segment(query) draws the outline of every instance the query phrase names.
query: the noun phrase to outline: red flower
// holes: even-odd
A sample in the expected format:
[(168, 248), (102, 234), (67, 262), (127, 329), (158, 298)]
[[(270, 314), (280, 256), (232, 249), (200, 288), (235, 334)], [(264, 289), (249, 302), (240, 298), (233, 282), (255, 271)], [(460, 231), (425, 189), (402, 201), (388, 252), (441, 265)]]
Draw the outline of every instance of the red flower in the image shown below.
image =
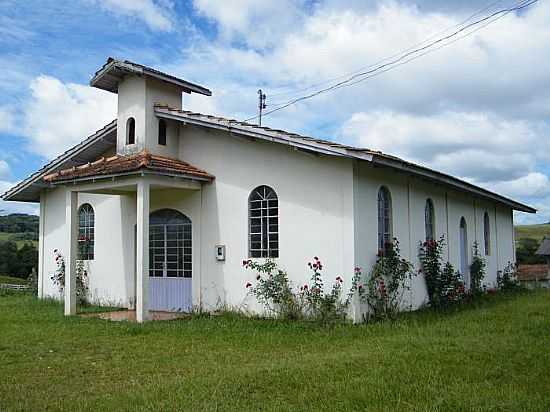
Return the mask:
[(246, 288), (249, 288), (253, 285), (249, 282), (246, 283)]
[(358, 290), (362, 290), (363, 289), (363, 285), (359, 284), (361, 285), (358, 285)]
[(337, 278), (336, 276), (336, 281), (340, 283), (344, 282), (343, 281), (341, 277), (339, 275)]
[(354, 271), (357, 273), (360, 273), (361, 272), (361, 268), (359, 267), (355, 267)]
[(308, 289), (308, 285), (306, 283), (303, 287), (304, 290), (307, 290)]
[(243, 266), (247, 266), (248, 262), (247, 260), (243, 260), (242, 263)]

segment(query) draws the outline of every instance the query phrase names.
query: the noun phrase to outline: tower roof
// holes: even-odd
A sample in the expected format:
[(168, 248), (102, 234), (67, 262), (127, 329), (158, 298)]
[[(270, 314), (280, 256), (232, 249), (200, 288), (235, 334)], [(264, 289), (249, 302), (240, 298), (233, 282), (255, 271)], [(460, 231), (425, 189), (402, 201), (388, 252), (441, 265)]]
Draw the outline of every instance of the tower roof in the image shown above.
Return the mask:
[(204, 87), (162, 72), (152, 68), (126, 60), (119, 60), (109, 57), (106, 63), (95, 74), (90, 83), (91, 86), (115, 93), (118, 93), (118, 85), (126, 75), (133, 75), (149, 77), (171, 84), (180, 88), (182, 92), (191, 93), (197, 93), (208, 96), (212, 95), (211, 91)]

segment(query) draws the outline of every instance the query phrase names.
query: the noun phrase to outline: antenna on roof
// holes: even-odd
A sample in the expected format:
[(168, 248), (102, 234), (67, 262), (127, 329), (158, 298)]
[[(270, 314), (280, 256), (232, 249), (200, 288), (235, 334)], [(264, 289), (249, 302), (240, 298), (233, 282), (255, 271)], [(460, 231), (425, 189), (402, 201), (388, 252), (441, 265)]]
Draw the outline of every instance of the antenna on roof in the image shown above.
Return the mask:
[(262, 91), (260, 88), (258, 91), (258, 94), (259, 98), (258, 103), (259, 114), (258, 116), (259, 122), (258, 120), (258, 125), (261, 126), (262, 118), (262, 111), (267, 108), (266, 103), (266, 96)]

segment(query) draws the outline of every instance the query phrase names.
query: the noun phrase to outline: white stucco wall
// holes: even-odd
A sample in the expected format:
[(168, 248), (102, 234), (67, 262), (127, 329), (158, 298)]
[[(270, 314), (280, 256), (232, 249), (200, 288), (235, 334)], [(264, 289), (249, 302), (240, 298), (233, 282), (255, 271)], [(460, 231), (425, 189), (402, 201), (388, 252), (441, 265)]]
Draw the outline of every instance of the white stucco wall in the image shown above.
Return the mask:
[[(134, 296), (134, 268), (135, 262), (133, 244), (134, 240), (135, 208), (135, 198), (131, 196), (113, 196), (90, 194), (78, 194), (78, 206), (88, 202), (93, 208), (95, 215), (95, 235), (94, 260), (84, 263), (88, 271), (90, 297), (93, 302), (126, 306), (130, 304), (129, 300)], [(59, 291), (50, 278), (57, 268), (54, 258), (53, 252), (56, 248), (63, 254), (67, 246), (67, 230), (65, 224), (65, 189), (61, 187), (43, 193), (42, 197), (44, 204), (44, 231), (43, 235), (44, 255), (44, 261), (39, 280), (42, 284), (44, 296), (59, 298)]]
[[(192, 127), (183, 127), (180, 131), (180, 158), (217, 176), (214, 182), (203, 187), (202, 194), (202, 231), (201, 256), (202, 292), (203, 304), (208, 307), (224, 304), (235, 306), (245, 303), (245, 282), (253, 280), (252, 273), (242, 268), (242, 260), (248, 258), (248, 197), (252, 190), (261, 185), (268, 185), (276, 191), (279, 199), (279, 234), (280, 252), (278, 262), (280, 267), (288, 271), (291, 280), (297, 287), (310, 280), (310, 274), (306, 264), (316, 255), (325, 263), (326, 281), (331, 284), (335, 277), (339, 275), (345, 279), (347, 288), (351, 283), (354, 265), (353, 221), (353, 169), (351, 160), (318, 156), (298, 151), (286, 146), (237, 138), (224, 133)], [(226, 262), (216, 262), (214, 247), (218, 244), (226, 245)]]
[[(202, 190), (153, 189), (151, 196), (151, 212), (164, 208), (176, 209), (190, 218), (193, 225), (193, 305), (210, 309), (224, 305), (259, 309), (246, 295), (245, 282), (254, 280), (252, 273), (242, 268), (242, 260), (248, 258), (248, 196), (253, 189), (261, 185), (271, 186), (279, 197), (279, 217), (280, 267), (286, 270), (295, 286), (308, 282), (311, 274), (306, 264), (316, 255), (324, 262), (325, 283), (330, 286), (337, 275), (345, 279), (345, 291), (350, 287), (354, 267), (359, 266), (368, 274), (377, 257), (377, 192), (383, 184), (391, 191), (393, 215), (393, 233), (400, 241), (402, 255), (418, 266), (418, 245), (424, 238), (424, 210), (426, 199), (431, 198), (434, 204), (436, 237), (445, 236), (448, 246), (445, 257), (459, 269), (459, 223), (462, 215), (467, 220), (470, 261), (473, 242), (477, 240), (483, 253), (483, 213), (488, 210), (491, 221), (491, 255), (487, 257), (487, 284), (494, 285), (497, 270), (503, 269), (508, 261), (514, 261), (513, 225), (511, 209), (389, 169), (372, 167), (369, 163), (307, 153), (284, 145), (246, 139), (216, 131), (172, 123), (174, 136), (179, 136), (179, 141), (169, 150), (178, 149), (178, 157), (213, 174), (216, 178), (212, 183), (204, 184)], [(90, 203), (95, 210), (95, 260), (88, 263), (91, 299), (107, 304), (131, 305), (135, 295), (135, 261), (134, 228), (136, 220), (136, 194), (118, 196), (79, 194), (78, 204)], [(59, 296), (49, 279), (56, 268), (52, 250), (66, 248), (65, 207), (65, 191), (63, 187), (43, 192), (42, 201), (41, 246), (44, 250), (40, 274), (45, 296)], [(425, 284), (421, 275), (413, 279), (411, 292), (407, 294), (406, 307), (420, 307), (427, 300)], [(218, 243), (226, 246), (226, 261), (220, 262), (215, 259), (215, 247)]]
[[(154, 154), (176, 158), (179, 151), (179, 124), (172, 121), (167, 121), (167, 142), (166, 146), (158, 144), (158, 126), (159, 120), (154, 113), (154, 104), (166, 104), (173, 108), (181, 108), (181, 92), (162, 82), (152, 79), (129, 76), (119, 83), (118, 89), (117, 154), (128, 154), (138, 152), (145, 149)], [(127, 120), (132, 116), (135, 120), (135, 145), (126, 145), (127, 130), (126, 132)]]
[[(511, 209), (472, 196), (468, 194), (451, 190), (445, 186), (421, 180), (413, 176), (389, 169), (372, 167), (366, 162), (356, 163), (355, 187), (355, 252), (357, 265), (368, 273), (376, 261), (377, 245), (377, 194), (381, 186), (386, 186), (390, 191), (392, 200), (393, 234), (400, 242), (401, 254), (419, 268), (418, 252), (420, 243), (425, 240), (425, 228), (424, 211), (427, 198), (431, 198), (434, 205), (436, 238), (445, 237), (447, 245), (444, 255), (445, 260), (451, 262), (456, 269), (460, 270), (460, 255), (459, 232), (460, 220), (463, 216), (467, 223), (468, 262), (471, 263), (474, 241), (478, 242), (480, 250), (487, 263), (485, 284), (491, 287), (496, 284), (496, 272), (503, 269), (508, 262), (515, 262), (515, 252), (513, 248), (513, 222)], [(427, 302), (427, 292), (424, 279), (421, 275), (413, 278), (411, 291), (405, 294), (405, 307), (416, 308)], [(489, 212), (491, 252), (489, 256), (484, 256), (483, 239), (483, 216), (485, 211)]]

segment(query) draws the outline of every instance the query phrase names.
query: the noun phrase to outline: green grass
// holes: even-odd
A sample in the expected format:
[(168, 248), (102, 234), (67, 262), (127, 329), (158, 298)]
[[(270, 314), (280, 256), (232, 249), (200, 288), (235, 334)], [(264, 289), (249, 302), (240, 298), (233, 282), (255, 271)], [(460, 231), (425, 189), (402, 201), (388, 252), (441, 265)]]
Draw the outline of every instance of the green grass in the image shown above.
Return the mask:
[[(38, 241), (30, 240), (19, 240), (15, 241), (16, 244), (19, 249), (26, 243), (31, 243), (36, 247), (38, 247)], [(10, 239), (13, 235), (17, 235), (14, 233), (0, 232), (0, 241), (5, 241), (10, 240)]]
[(549, 411), (550, 404), (550, 292), (539, 291), (520, 295), (489, 297), (472, 306), (444, 314), (425, 312), (409, 314), (394, 323), (327, 328), (305, 323), (292, 323), (242, 318), (230, 315), (164, 322), (153, 322), (142, 325), (76, 317), (64, 318), (60, 303), (34, 300), (31, 296), (0, 296), (0, 410), (117, 410), (155, 410), (236, 411), (276, 410), (285, 411), (381, 410), (452, 411), (462, 410)]
[(521, 225), (515, 226), (515, 237), (516, 241), (523, 238), (532, 238), (536, 239), (540, 241), (545, 236), (550, 237), (550, 224), (540, 224), (536, 225)]
[(0, 284), (27, 284), (27, 281), (24, 279), (19, 278), (10, 276), (0, 275)]

